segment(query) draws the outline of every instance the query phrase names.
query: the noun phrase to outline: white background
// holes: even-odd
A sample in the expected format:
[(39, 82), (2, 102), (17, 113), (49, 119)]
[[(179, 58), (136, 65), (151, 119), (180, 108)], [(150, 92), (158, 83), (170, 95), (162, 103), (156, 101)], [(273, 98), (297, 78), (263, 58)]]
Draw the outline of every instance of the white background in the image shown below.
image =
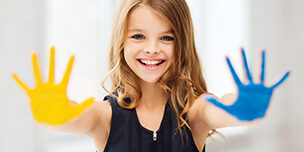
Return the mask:
[[(69, 56), (74, 54), (76, 58), (68, 90), (69, 97), (79, 102), (93, 96), (100, 101), (106, 93), (100, 88), (100, 83), (107, 71), (107, 64), (108, 47), (113, 18), (117, 8), (118, 0), (0, 0), (0, 152), (81, 152), (96, 151), (92, 140), (88, 137), (80, 135), (74, 135), (46, 130), (38, 126), (33, 120), (27, 96), (16, 84), (10, 76), (11, 72), (16, 72), (28, 85), (34, 86), (31, 61), (31, 52), (35, 51), (39, 53), (42, 70), (46, 76), (48, 67), (50, 46), (54, 45), (56, 49), (56, 80), (60, 80), (66, 67)], [(291, 69), (292, 73), (289, 79), (275, 91), (269, 111), (265, 120), (258, 126), (251, 128), (230, 128), (222, 130), (227, 139), (227, 143), (222, 143), (220, 138), (216, 138), (220, 145), (208, 140), (207, 145), (207, 151), (236, 152), (283, 152), (287, 151), (298, 152), (304, 151), (304, 121), (302, 109), (304, 102), (300, 95), (304, 91), (303, 86), (304, 70), (303, 66), (304, 36), (304, 2), (300, 0), (206, 0), (187, 0), (193, 17), (196, 42), (204, 73), (209, 90), (217, 96), (235, 92), (235, 88), (224, 59), (226, 54), (230, 57), (240, 76), (243, 77), (241, 60), (238, 47), (244, 46), (249, 59), (250, 66), (255, 72), (259, 64), (260, 49), (265, 48), (267, 52), (266, 61), (266, 80), (270, 83), (280, 77), (286, 70)]]

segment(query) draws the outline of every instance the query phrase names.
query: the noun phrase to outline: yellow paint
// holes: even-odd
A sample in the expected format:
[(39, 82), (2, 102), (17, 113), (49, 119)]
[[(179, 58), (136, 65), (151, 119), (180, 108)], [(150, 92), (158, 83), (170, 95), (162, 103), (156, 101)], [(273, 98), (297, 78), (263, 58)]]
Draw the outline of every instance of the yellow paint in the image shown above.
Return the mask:
[(74, 56), (71, 56), (68, 65), (67, 69), (64, 76), (62, 80), (59, 84), (55, 84), (54, 81), (55, 61), (54, 63), (55, 55), (55, 48), (51, 46), (50, 55), (49, 80), (45, 84), (42, 80), (36, 52), (32, 56), (34, 73), (36, 85), (34, 89), (31, 89), (26, 85), (18, 78), (16, 74), (12, 75), (21, 88), (23, 88), (28, 95), (30, 99), (30, 103), (34, 117), (37, 122), (43, 123), (51, 125), (61, 125), (81, 114), (82, 110), (83, 111), (94, 102), (94, 98), (90, 98), (78, 105), (74, 106), (71, 105), (68, 98), (66, 94), (67, 87), (74, 60)]

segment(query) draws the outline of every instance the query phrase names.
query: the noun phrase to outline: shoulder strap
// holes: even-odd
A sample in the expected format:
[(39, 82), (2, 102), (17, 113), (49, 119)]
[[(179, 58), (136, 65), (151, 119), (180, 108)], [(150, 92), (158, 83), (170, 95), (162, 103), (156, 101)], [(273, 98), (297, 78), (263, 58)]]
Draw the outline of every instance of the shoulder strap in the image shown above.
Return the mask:
[(111, 105), (117, 103), (117, 101), (118, 93), (116, 92), (111, 93), (116, 96), (114, 96), (108, 95), (104, 97), (103, 101), (108, 100), (109, 101)]

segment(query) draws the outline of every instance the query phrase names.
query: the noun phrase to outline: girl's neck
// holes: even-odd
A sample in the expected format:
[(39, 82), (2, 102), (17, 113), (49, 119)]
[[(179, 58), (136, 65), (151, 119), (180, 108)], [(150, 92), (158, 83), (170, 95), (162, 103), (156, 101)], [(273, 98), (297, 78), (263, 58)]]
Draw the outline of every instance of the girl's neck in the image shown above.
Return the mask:
[(158, 109), (161, 107), (165, 106), (165, 105), (167, 101), (168, 97), (161, 87), (155, 83), (148, 83), (143, 81), (142, 80), (141, 85), (142, 96), (138, 105), (137, 104), (137, 108), (142, 108), (146, 109), (146, 108), (151, 110)]

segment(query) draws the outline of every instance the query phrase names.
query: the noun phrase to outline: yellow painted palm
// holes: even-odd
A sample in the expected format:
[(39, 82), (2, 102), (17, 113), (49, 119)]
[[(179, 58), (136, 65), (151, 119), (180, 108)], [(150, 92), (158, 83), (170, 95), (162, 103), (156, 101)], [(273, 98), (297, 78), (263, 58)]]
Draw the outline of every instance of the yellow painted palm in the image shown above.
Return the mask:
[(55, 126), (56, 125), (61, 125), (81, 114), (82, 110), (83, 111), (94, 102), (94, 98), (90, 98), (78, 105), (74, 106), (71, 105), (68, 98), (66, 94), (67, 87), (74, 60), (74, 56), (70, 57), (66, 72), (65, 73), (62, 80), (59, 84), (55, 84), (54, 80), (55, 62), (55, 48), (51, 46), (50, 55), (49, 80), (44, 83), (40, 72), (38, 61), (36, 52), (32, 55), (34, 74), (36, 85), (34, 89), (31, 89), (26, 85), (18, 78), (16, 74), (13, 74), (13, 77), (20, 86), (25, 90), (28, 95), (30, 99), (30, 103), (34, 117), (37, 122)]

